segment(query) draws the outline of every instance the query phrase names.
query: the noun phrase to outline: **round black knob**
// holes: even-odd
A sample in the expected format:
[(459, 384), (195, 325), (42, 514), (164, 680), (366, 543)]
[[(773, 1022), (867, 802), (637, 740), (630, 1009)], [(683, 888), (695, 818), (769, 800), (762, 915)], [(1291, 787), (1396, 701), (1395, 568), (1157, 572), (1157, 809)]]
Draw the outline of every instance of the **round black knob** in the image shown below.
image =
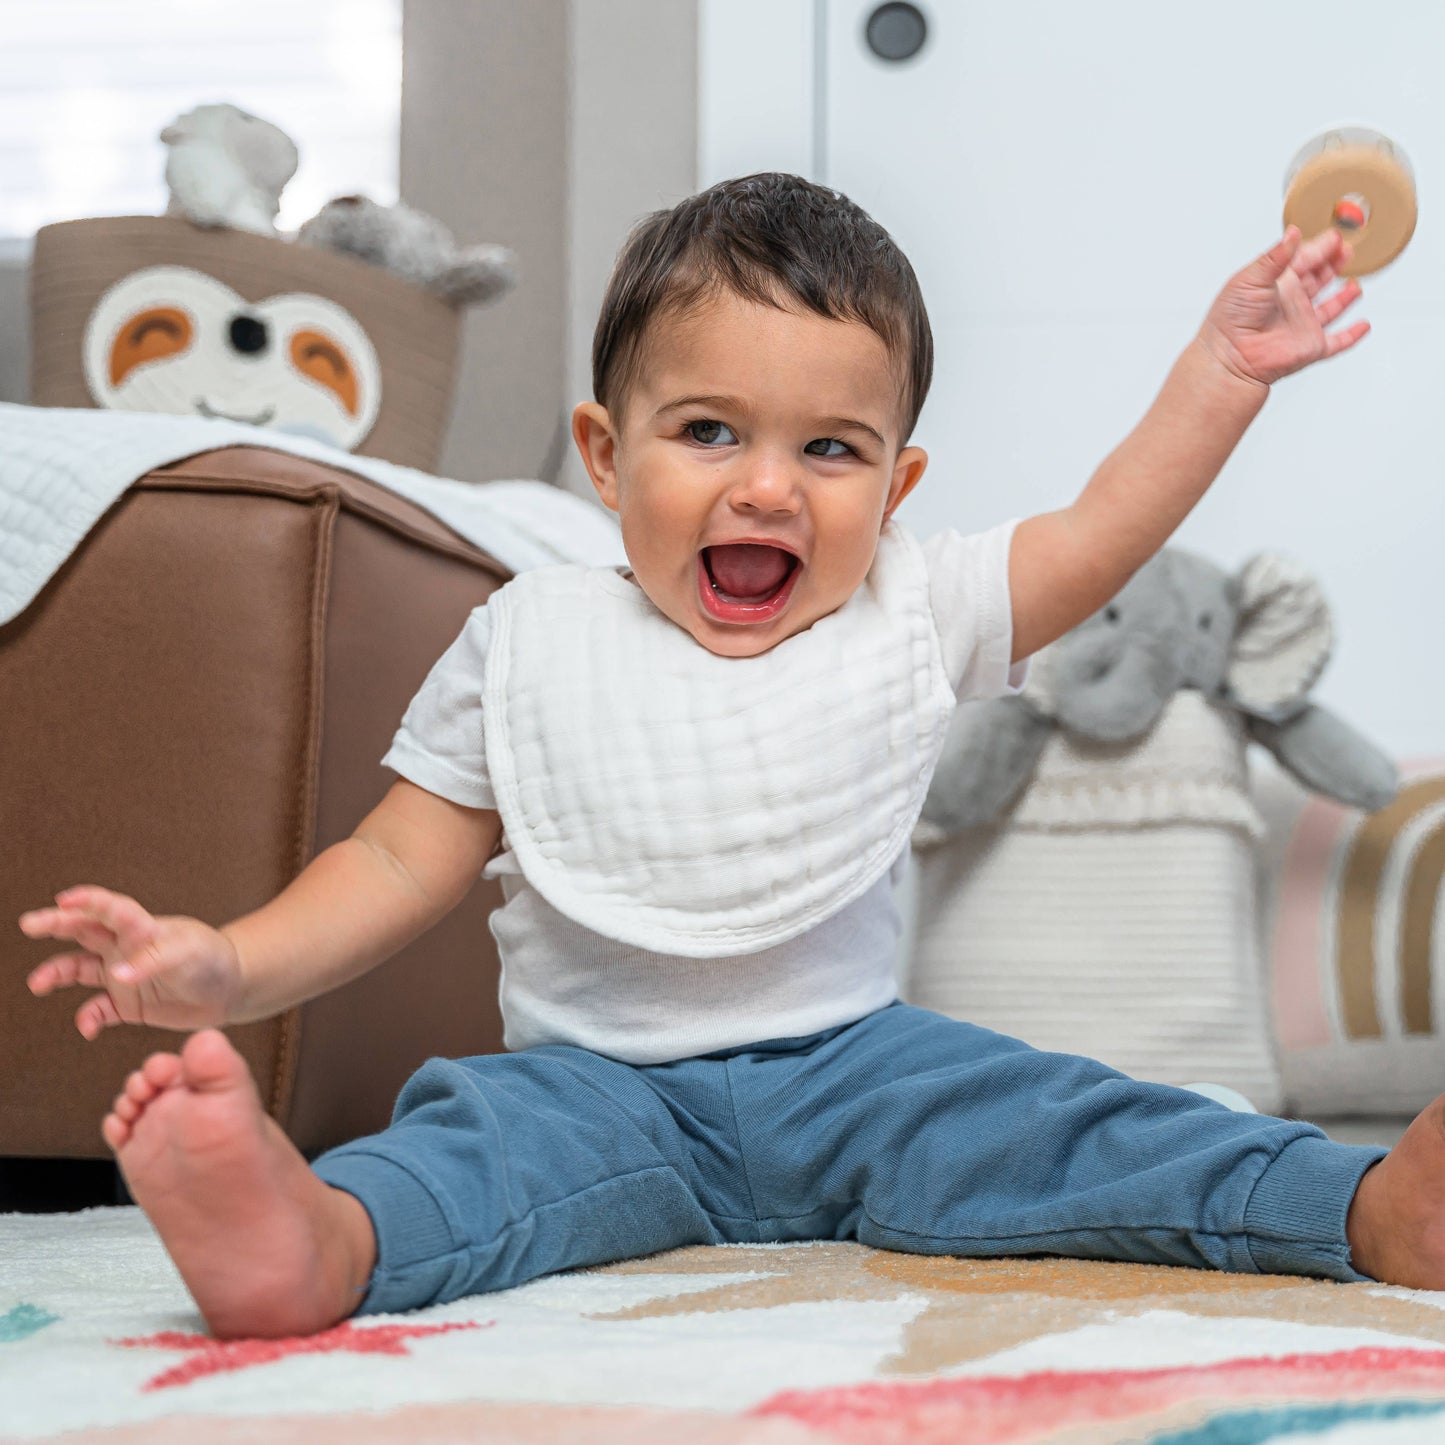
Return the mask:
[(256, 354), (265, 350), (269, 340), (268, 328), (264, 322), (257, 318), (249, 315), (239, 314), (232, 319), (229, 329), (229, 340), (234, 349), (244, 354)]
[(865, 40), (874, 54), (884, 61), (899, 62), (911, 59), (923, 48), (928, 36), (927, 18), (917, 6), (896, 0), (875, 7), (865, 24)]

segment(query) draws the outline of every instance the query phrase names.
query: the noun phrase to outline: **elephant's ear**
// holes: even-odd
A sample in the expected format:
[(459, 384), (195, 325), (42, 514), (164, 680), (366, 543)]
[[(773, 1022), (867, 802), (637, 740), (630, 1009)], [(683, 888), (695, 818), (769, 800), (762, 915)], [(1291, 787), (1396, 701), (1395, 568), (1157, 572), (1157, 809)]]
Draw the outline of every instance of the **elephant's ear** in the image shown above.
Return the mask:
[(1317, 581), (1294, 560), (1275, 554), (1261, 554), (1245, 564), (1237, 578), (1239, 612), (1231, 659), (1225, 680), (1225, 697), (1246, 713), (1271, 721), (1283, 721), (1298, 712), (1327, 663), (1333, 647), (1333, 623), (1327, 601)]

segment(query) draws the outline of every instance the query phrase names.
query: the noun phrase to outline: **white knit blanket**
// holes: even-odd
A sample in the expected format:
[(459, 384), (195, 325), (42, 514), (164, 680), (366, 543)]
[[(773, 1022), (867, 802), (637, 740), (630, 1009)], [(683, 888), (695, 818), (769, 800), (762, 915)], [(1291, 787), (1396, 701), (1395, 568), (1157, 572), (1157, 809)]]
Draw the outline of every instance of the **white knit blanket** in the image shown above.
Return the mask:
[(155, 468), (219, 447), (258, 446), (320, 462), (365, 478), (418, 505), (515, 572), (559, 561), (609, 567), (626, 561), (618, 529), (603, 509), (542, 482), (518, 480), (474, 485), (441, 478), (376, 459), (353, 455), (313, 440), (228, 421), (142, 413), (0, 405), (0, 626), (22, 612), (131, 483)]

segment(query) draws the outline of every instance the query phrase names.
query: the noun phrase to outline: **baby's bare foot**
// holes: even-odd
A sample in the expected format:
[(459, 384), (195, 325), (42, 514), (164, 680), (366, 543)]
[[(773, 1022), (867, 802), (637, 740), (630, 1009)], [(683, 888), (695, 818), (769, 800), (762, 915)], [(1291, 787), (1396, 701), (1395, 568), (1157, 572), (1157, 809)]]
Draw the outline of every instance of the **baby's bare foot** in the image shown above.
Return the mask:
[(1417, 1116), (1393, 1150), (1363, 1176), (1349, 1211), (1346, 1228), (1354, 1267), (1372, 1278), (1391, 1284), (1434, 1290), (1445, 1289), (1445, 1098), (1443, 1094)]
[(354, 1312), (374, 1265), (375, 1238), (366, 1209), (352, 1196), (323, 1184), (264, 1110), (245, 1063), (219, 1031), (208, 1030), (190, 1037), (180, 1055), (157, 1054), (130, 1076), (101, 1127), (136, 1200), (155, 1226), (210, 1329), (219, 1337), (300, 1335), (327, 1328)]

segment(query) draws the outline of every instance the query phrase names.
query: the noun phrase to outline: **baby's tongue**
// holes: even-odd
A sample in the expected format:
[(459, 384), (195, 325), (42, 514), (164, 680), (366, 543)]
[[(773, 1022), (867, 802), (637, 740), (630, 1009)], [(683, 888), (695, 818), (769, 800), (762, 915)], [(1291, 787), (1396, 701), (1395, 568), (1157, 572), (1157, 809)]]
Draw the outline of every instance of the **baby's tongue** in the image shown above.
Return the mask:
[(764, 598), (777, 590), (787, 577), (792, 560), (790, 555), (775, 547), (757, 544), (728, 544), (708, 548), (706, 560), (710, 574), (719, 591), (734, 599), (745, 600)]

